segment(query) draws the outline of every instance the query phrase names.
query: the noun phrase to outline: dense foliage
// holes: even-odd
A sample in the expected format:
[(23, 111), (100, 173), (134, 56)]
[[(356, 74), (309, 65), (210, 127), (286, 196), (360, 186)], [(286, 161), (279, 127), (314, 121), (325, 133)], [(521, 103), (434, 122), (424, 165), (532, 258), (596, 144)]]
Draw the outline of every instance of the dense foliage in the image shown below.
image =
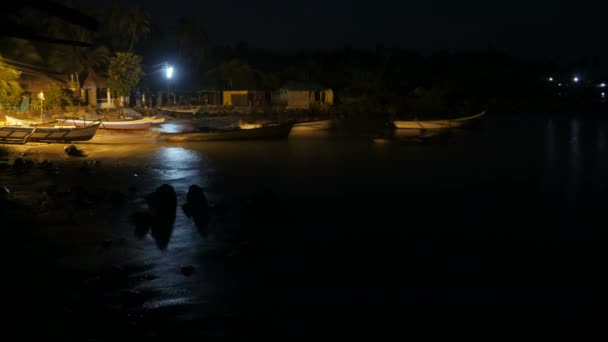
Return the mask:
[(128, 96), (131, 90), (138, 85), (143, 75), (142, 66), (141, 68), (142, 57), (128, 52), (117, 52), (115, 57), (111, 57), (108, 73), (111, 88), (115, 90), (119, 96)]

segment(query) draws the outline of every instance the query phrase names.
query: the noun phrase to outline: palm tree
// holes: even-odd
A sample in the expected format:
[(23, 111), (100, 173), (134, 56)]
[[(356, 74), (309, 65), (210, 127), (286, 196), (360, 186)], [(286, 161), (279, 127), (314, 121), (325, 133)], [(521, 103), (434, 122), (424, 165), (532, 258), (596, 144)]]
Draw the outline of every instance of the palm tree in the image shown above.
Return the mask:
[(133, 52), (136, 43), (138, 43), (140, 39), (151, 32), (151, 25), (150, 14), (138, 5), (137, 5), (121, 17), (120, 25), (121, 29), (125, 31), (129, 34), (130, 40), (129, 51)]
[(0, 40), (0, 46), (3, 46), (0, 50), (0, 54), (7, 58), (24, 63), (37, 66), (43, 66), (43, 59), (40, 54), (36, 47), (30, 41), (22, 39), (14, 38), (8, 38)]
[[(96, 71), (104, 70), (109, 60), (110, 51), (106, 46), (98, 45), (95, 47), (84, 47), (69, 45), (55, 45), (49, 53), (48, 61), (51, 67), (58, 72), (63, 73), (70, 74), (74, 73), (78, 75), (78, 80), (87, 74), (93, 73)], [(78, 26), (70, 25), (65, 25), (62, 23), (53, 23), (48, 27), (57, 36), (69, 39), (86, 42), (93, 42), (93, 36), (91, 32)]]
[(17, 105), (20, 99), (22, 93), (22, 89), (19, 83), (20, 73), (16, 70), (10, 66), (1, 62), (1, 55), (0, 57), (0, 106), (6, 109), (13, 107)]

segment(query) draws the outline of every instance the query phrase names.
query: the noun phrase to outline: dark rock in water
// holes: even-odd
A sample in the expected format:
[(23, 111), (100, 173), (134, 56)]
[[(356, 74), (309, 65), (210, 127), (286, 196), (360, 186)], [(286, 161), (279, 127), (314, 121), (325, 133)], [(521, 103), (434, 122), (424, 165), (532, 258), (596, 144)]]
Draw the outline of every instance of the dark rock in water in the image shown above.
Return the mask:
[(64, 153), (69, 156), (79, 157), (84, 156), (84, 155), (83, 151), (79, 149), (74, 145), (71, 145), (64, 147)]
[(167, 246), (172, 232), (176, 214), (177, 202), (177, 196), (173, 187), (167, 184), (163, 184), (154, 192), (146, 196), (145, 199), (148, 205), (153, 218), (150, 230), (151, 230), (151, 235), (155, 240), (159, 249), (164, 250)]
[(0, 170), (5, 170), (10, 168), (10, 165), (7, 163), (0, 163)]
[(182, 208), (187, 217), (192, 217), (199, 231), (203, 235), (207, 235), (207, 228), (209, 220), (209, 204), (205, 195), (201, 187), (197, 185), (192, 185), (189, 189), (187, 196), (187, 203), (183, 204)]
[(181, 206), (185, 214), (189, 217), (202, 214), (206, 214), (209, 208), (207, 199), (201, 187), (197, 185), (192, 185), (189, 189), (187, 195), (187, 203)]
[(195, 268), (192, 266), (186, 266), (181, 268), (181, 273), (184, 275), (189, 277), (190, 276), (196, 272)]
[(153, 214), (161, 216), (170, 215), (175, 216), (175, 212), (177, 205), (177, 196), (175, 191), (173, 187), (167, 184), (163, 184), (163, 185), (156, 189), (156, 191), (146, 196), (145, 199), (149, 207)]

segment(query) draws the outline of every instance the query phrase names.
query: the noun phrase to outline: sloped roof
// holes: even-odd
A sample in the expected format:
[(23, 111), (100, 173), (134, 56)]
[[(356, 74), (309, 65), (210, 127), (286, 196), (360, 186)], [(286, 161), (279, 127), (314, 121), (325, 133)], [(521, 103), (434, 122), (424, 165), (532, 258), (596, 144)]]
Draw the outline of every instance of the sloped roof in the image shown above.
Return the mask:
[(25, 91), (33, 93), (36, 92), (47, 91), (50, 85), (54, 83), (58, 84), (59, 86), (63, 88), (67, 87), (67, 82), (59, 78), (49, 76), (37, 75), (25, 74), (21, 75), (20, 83), (23, 87)]
[(110, 85), (108, 80), (104, 77), (102, 77), (93, 73), (92, 73), (87, 76), (81, 87), (85, 89), (102, 88), (110, 88)]

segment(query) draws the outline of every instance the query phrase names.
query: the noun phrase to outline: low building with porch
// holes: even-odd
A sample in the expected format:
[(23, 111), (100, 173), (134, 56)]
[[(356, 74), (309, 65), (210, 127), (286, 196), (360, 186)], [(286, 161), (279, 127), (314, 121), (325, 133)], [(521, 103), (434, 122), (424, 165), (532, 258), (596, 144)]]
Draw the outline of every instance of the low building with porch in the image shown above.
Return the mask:
[(333, 89), (319, 85), (311, 84), (289, 84), (272, 93), (272, 104), (284, 106), (288, 109), (300, 109), (323, 108), (333, 105), (334, 101)]
[(268, 92), (261, 90), (224, 90), (223, 93), (223, 99), (222, 104), (226, 106), (243, 107), (263, 106), (270, 103), (269, 98)]
[(95, 105), (96, 108), (104, 109), (109, 108), (114, 108), (114, 95), (110, 87), (109, 81), (105, 78), (91, 73), (86, 78), (81, 88), (81, 98), (90, 105)]

